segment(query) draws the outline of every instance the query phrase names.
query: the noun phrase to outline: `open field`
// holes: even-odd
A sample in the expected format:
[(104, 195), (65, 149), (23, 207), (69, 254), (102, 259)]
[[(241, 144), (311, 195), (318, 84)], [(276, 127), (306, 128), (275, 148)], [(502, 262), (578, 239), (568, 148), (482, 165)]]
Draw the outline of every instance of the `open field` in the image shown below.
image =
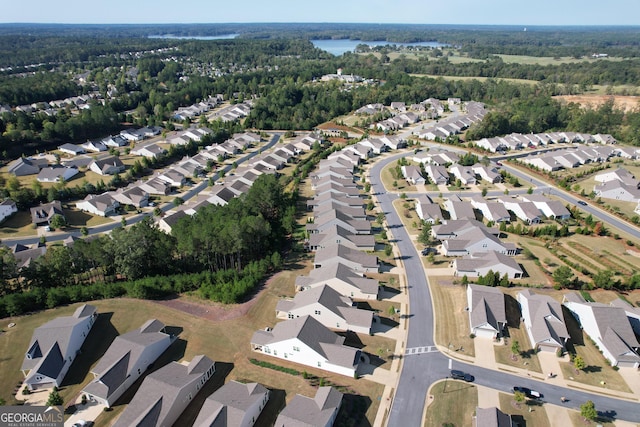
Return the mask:
[(520, 425), (523, 425), (537, 427), (552, 427), (545, 410), (539, 403), (527, 400), (525, 403), (517, 404), (514, 400), (513, 394), (499, 393), (500, 409), (504, 412), (512, 415), (516, 420), (519, 418), (524, 419), (525, 423)]
[(429, 393), (433, 396), (433, 401), (428, 405), (424, 426), (426, 427), (452, 425), (459, 427), (472, 427), (472, 418), (478, 403), (478, 394), (477, 387), (472, 384), (461, 381), (451, 380), (445, 380), (434, 384)]
[[(626, 111), (631, 111), (639, 108), (640, 96), (609, 95), (601, 93), (597, 93), (595, 94), (569, 95), (564, 95), (553, 97), (559, 100), (569, 103), (574, 103), (579, 104), (584, 107), (596, 108), (609, 101), (613, 100), (615, 107)], [(629, 90), (638, 90), (638, 87), (629, 86)], [(600, 92), (597, 88), (596, 92)], [(620, 87), (616, 87), (618, 90)]]
[[(90, 302), (98, 308), (99, 318), (85, 344), (83, 353), (77, 358), (61, 390), (61, 394), (66, 402), (72, 401), (92, 378), (89, 368), (95, 364), (111, 342), (117, 335), (134, 329), (150, 318), (155, 318), (180, 331), (179, 338), (162, 357), (165, 363), (171, 360), (191, 359), (194, 355), (205, 354), (220, 364), (220, 368), (228, 373), (228, 378), (255, 381), (286, 395), (286, 400), (290, 400), (296, 392), (312, 397), (316, 391), (310, 382), (300, 377), (256, 366), (249, 362), (249, 357), (300, 370), (305, 370), (314, 376), (321, 377), (335, 385), (343, 386), (362, 397), (353, 397), (365, 403), (368, 423), (372, 424), (377, 410), (378, 398), (382, 393), (383, 386), (361, 379), (357, 380), (250, 352), (249, 341), (254, 331), (276, 323), (274, 306), (279, 298), (292, 295), (294, 278), (309, 268), (299, 265), (297, 269), (292, 269), (273, 279), (268, 286), (258, 297), (245, 315), (231, 320), (213, 321), (175, 310), (157, 302), (128, 299), (118, 299)], [(77, 305), (45, 311), (28, 316), (1, 320), (0, 327), (7, 332), (0, 335), (0, 348), (5, 362), (0, 365), (0, 377), (4, 379), (6, 384), (17, 384), (23, 377), (19, 369), (34, 328), (58, 316), (71, 314)], [(381, 348), (395, 348), (395, 342), (383, 338), (366, 336), (361, 338), (364, 351), (376, 355)], [(113, 411), (103, 414), (99, 420), (99, 424), (115, 418), (125, 406), (120, 402)], [(9, 387), (5, 387), (0, 394), (9, 404), (13, 402)], [(6, 329), (9, 322), (16, 322), (15, 328)], [(221, 310), (233, 310), (235, 306), (223, 306)], [(205, 301), (197, 301), (201, 304), (210, 304)], [(212, 308), (221, 306), (211, 303)]]
[(506, 81), (512, 83), (526, 84), (531, 85), (535, 85), (539, 83), (538, 81), (522, 79), (504, 78), (479, 77), (473, 76), (443, 76), (439, 75), (417, 74), (410, 74), (411, 76), (416, 77), (425, 77), (435, 79), (441, 78), (445, 80), (453, 81), (476, 80), (483, 82), (487, 80)]
[(469, 329), (468, 314), (465, 310), (467, 300), (466, 295), (465, 287), (461, 285), (453, 285), (451, 278), (441, 277), (430, 277), (430, 288), (432, 293), (433, 303), (435, 310), (435, 324), (439, 326), (435, 330), (435, 342), (439, 345), (450, 348), (453, 352), (461, 348), (464, 349), (464, 355), (475, 357), (475, 352), (473, 340), (469, 337), (470, 333)]

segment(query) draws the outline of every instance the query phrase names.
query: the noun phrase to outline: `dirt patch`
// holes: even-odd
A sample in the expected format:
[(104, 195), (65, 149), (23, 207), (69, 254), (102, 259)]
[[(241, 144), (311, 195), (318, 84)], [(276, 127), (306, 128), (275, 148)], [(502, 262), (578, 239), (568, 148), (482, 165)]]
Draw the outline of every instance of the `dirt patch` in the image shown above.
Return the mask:
[(579, 104), (583, 107), (598, 107), (612, 99), (616, 108), (624, 110), (626, 112), (634, 110), (638, 108), (640, 100), (640, 96), (595, 95), (563, 95), (561, 96), (555, 96), (554, 98), (570, 103), (575, 103)]

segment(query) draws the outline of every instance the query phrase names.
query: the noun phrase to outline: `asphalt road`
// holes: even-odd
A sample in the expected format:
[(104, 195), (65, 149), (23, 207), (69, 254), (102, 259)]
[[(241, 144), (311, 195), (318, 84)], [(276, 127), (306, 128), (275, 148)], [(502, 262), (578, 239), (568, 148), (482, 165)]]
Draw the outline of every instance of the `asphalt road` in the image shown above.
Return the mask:
[[(459, 369), (474, 375), (477, 384), (510, 393), (513, 386), (524, 386), (538, 391), (544, 395), (543, 401), (577, 408), (587, 400), (592, 400), (600, 413), (609, 417), (640, 423), (640, 413), (637, 402), (631, 402), (556, 386), (529, 378), (484, 368), (456, 360), (450, 361), (449, 357), (436, 350), (434, 351), (405, 356), (388, 420), (389, 427), (422, 425), (422, 418), (428, 389), (433, 382), (448, 377), (451, 362), (451, 369)], [(400, 314), (408, 317), (408, 330), (406, 348), (434, 346), (433, 332), (434, 316), (427, 279), (418, 253), (392, 205), (393, 200), (397, 198), (397, 194), (386, 192), (379, 177), (382, 167), (407, 154), (401, 153), (377, 162), (371, 169), (369, 179), (379, 202), (381, 210), (385, 213), (387, 224), (399, 249), (406, 272), (409, 298), (409, 313)], [(559, 399), (564, 396), (568, 401), (563, 404)], [(467, 322), (466, 318), (459, 321)]]
[[(179, 196), (186, 202), (208, 187), (207, 179), (191, 187), (191, 188)], [(41, 237), (14, 238), (8, 238), (2, 239), (2, 243), (6, 245), (20, 244), (27, 245), (38, 243)], [(88, 229), (90, 235), (100, 234), (109, 232), (122, 225), (118, 222), (114, 222), (108, 224), (92, 227)], [(79, 237), (83, 236), (80, 231), (52, 234), (46, 236), (47, 242), (62, 241), (70, 236)], [(274, 132), (269, 142), (260, 148), (263, 151), (272, 147), (278, 142), (283, 133), (281, 132)], [(151, 212), (144, 213), (132, 216), (126, 218), (128, 225), (134, 224), (141, 221), (145, 218), (151, 216)], [(238, 166), (242, 164), (258, 154), (260, 150), (256, 150), (234, 160)], [(224, 170), (226, 175), (232, 168), (232, 165), (226, 165), (211, 176), (216, 181), (220, 175), (220, 170)], [(164, 212), (165, 212), (175, 207), (173, 203), (167, 203), (159, 207)]]

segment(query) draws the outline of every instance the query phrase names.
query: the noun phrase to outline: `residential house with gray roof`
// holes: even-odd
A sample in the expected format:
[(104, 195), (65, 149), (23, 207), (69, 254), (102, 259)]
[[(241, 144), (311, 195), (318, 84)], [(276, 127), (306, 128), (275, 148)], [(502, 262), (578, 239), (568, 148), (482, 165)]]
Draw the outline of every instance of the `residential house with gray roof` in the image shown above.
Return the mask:
[(540, 223), (542, 214), (533, 202), (527, 202), (508, 197), (501, 197), (497, 200), (504, 205), (507, 210), (511, 211), (520, 219), (528, 224)]
[(511, 415), (505, 413), (496, 407), (484, 408), (477, 407), (473, 419), (473, 427), (514, 427), (515, 423), (512, 419)]
[(443, 185), (449, 183), (449, 174), (444, 166), (437, 166), (429, 164), (425, 166), (425, 172), (428, 176), (431, 182), (438, 185)]
[(467, 288), (467, 301), (469, 316), (470, 328), (470, 332), (477, 337), (494, 338), (500, 337), (507, 323), (504, 295), (500, 289), (491, 287), (469, 284)]
[(500, 173), (494, 168), (488, 167), (480, 164), (476, 164), (471, 167), (473, 172), (477, 175), (483, 180), (490, 183), (497, 183), (502, 182), (502, 177)]
[(555, 352), (559, 349), (564, 350), (566, 343), (570, 337), (564, 321), (561, 304), (548, 295), (536, 294), (527, 289), (518, 292), (517, 299), (520, 305), (523, 320), (531, 345), (534, 350), (538, 350), (551, 351)]
[(498, 273), (502, 276), (507, 275), (509, 279), (515, 279), (523, 277), (523, 271), (519, 264), (512, 258), (504, 254), (492, 250), (485, 252), (475, 253), (453, 260), (454, 275), (459, 277), (463, 276), (472, 277), (477, 277), (484, 276), (490, 271)]
[(563, 303), (571, 312), (573, 316), (577, 319), (585, 333), (593, 340), (604, 356), (613, 366), (638, 368), (640, 364), (640, 357), (638, 353), (640, 345), (623, 308), (604, 304), (587, 302), (578, 294), (574, 292), (565, 294)]
[(416, 166), (412, 165), (408, 165), (406, 166), (402, 166), (401, 169), (403, 176), (408, 183), (412, 185), (424, 185), (426, 182), (425, 178), (422, 175), (420, 168)]
[(355, 271), (359, 271), (364, 273), (369, 272), (379, 272), (378, 256), (367, 254), (361, 251), (352, 249), (345, 245), (336, 243), (323, 248), (319, 248), (315, 253), (314, 262), (314, 269), (322, 268), (331, 264), (340, 263), (349, 267)]
[(171, 426), (178, 421), (183, 412), (215, 372), (215, 363), (205, 355), (197, 355), (189, 362), (172, 362), (147, 376), (131, 401), (113, 425), (113, 427), (124, 427)]
[(314, 198), (307, 201), (307, 206), (310, 211), (325, 204), (334, 203), (346, 206), (353, 207), (364, 207), (364, 200), (359, 197), (353, 197), (345, 196), (337, 194), (331, 192), (327, 192), (327, 193), (320, 195), (315, 196)]
[(338, 225), (353, 234), (371, 234), (371, 224), (368, 220), (358, 219), (354, 219), (347, 214), (337, 210), (327, 210), (322, 216), (314, 217), (314, 223), (306, 223), (306, 229), (311, 233), (323, 233), (335, 225)]
[(64, 217), (61, 201), (54, 201), (49, 203), (39, 205), (39, 206), (30, 208), (32, 223), (37, 226), (42, 225), (49, 224), (54, 215), (60, 215)]
[(105, 217), (116, 214), (119, 207), (120, 207), (120, 203), (108, 193), (104, 193), (99, 195), (89, 195), (83, 200), (76, 203), (76, 207), (80, 210), (92, 213), (92, 214)]
[(343, 394), (332, 387), (319, 387), (314, 398), (311, 398), (297, 394), (281, 412), (275, 422), (274, 427), (329, 427), (333, 426), (342, 403)]
[(276, 306), (276, 317), (283, 319), (291, 319), (308, 315), (313, 317), (325, 326), (331, 329), (344, 331), (348, 330), (359, 333), (370, 334), (374, 315), (373, 311), (355, 308), (351, 299), (342, 295), (328, 285), (322, 285), (312, 289), (297, 293), (293, 299), (281, 299)]
[(475, 213), (473, 209), (473, 206), (470, 202), (458, 200), (455, 200), (451, 197), (444, 201), (443, 206), (446, 211), (448, 211), (452, 220), (472, 220), (476, 219)]
[(167, 334), (163, 323), (155, 319), (150, 319), (137, 329), (116, 337), (100, 360), (92, 370), (94, 379), (82, 390), (88, 397), (110, 408), (124, 392), (135, 382), (144, 375), (160, 356), (171, 344), (176, 338)]
[(339, 243), (356, 250), (365, 251), (375, 251), (375, 236), (371, 235), (366, 235), (354, 234), (337, 224), (332, 226), (320, 233), (311, 233), (308, 240), (308, 246), (309, 250), (314, 251), (331, 245), (337, 243)]
[(330, 286), (340, 294), (355, 299), (363, 300), (378, 299), (379, 289), (379, 284), (377, 280), (365, 277), (363, 273), (355, 271), (345, 264), (339, 262), (319, 268), (311, 270), (306, 276), (298, 276), (295, 281), (296, 291), (303, 291), (319, 287), (326, 284)]
[(460, 180), (463, 185), (476, 185), (476, 178), (474, 170), (471, 166), (463, 166), (457, 163), (449, 166), (448, 172), (452, 174), (455, 178)]
[(640, 203), (640, 189), (638, 189), (637, 185), (628, 185), (618, 180), (613, 180), (594, 186), (595, 197), (632, 202)]
[(119, 158), (115, 156), (110, 155), (95, 159), (89, 166), (90, 170), (98, 174), (103, 176), (108, 175), (114, 175), (121, 172), (125, 170), (125, 166)]
[(17, 176), (24, 176), (29, 175), (38, 174), (40, 170), (44, 167), (48, 166), (48, 161), (45, 159), (28, 158), (24, 157), (20, 157), (9, 164), (8, 168), (8, 172)]
[(627, 316), (635, 333), (640, 336), (640, 308), (632, 305), (628, 302), (620, 298), (615, 298), (610, 304), (611, 306), (616, 307), (622, 308)]
[(496, 201), (489, 201), (480, 196), (475, 196), (470, 198), (471, 203), (474, 208), (480, 210), (484, 218), (489, 221), (493, 221), (494, 223), (503, 222), (510, 222), (511, 216), (503, 204)]
[(72, 179), (79, 172), (77, 168), (72, 167), (56, 166), (51, 167), (45, 167), (41, 169), (36, 178), (38, 182), (53, 183), (66, 182)]
[(193, 425), (195, 427), (252, 427), (258, 419), (262, 411), (268, 402), (270, 395), (270, 391), (259, 383), (241, 383), (233, 380), (228, 382), (217, 390), (206, 399)]
[(279, 322), (272, 330), (260, 330), (255, 332), (251, 339), (251, 347), (253, 351), (287, 360), (295, 363), (352, 377), (355, 375), (360, 359), (361, 350), (344, 345), (345, 338), (331, 331), (310, 315)]
[(38, 327), (34, 331), (24, 358), (21, 369), (25, 377), (24, 383), (28, 389), (32, 391), (55, 386), (60, 387), (65, 376), (80, 350), (94, 323), (97, 316), (96, 307), (84, 304), (76, 309), (72, 315), (58, 317)]

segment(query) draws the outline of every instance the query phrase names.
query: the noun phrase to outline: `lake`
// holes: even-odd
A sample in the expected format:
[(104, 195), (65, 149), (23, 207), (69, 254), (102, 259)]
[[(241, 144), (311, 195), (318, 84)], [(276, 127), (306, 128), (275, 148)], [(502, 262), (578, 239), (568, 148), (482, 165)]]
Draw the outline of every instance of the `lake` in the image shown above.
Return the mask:
[(233, 39), (240, 35), (238, 34), (229, 34), (213, 36), (180, 36), (169, 34), (163, 35), (154, 35), (148, 36), (148, 38), (159, 39), (176, 39), (187, 40), (191, 39), (196, 40), (214, 40)]
[(406, 46), (439, 47), (444, 47), (448, 45), (437, 42), (426, 42), (404, 43), (395, 43), (384, 41), (368, 41), (344, 39), (328, 39), (324, 40), (311, 40), (315, 47), (322, 49), (336, 56), (340, 56), (346, 52), (353, 52), (358, 44), (366, 44), (370, 46), (380, 46), (387, 45)]

